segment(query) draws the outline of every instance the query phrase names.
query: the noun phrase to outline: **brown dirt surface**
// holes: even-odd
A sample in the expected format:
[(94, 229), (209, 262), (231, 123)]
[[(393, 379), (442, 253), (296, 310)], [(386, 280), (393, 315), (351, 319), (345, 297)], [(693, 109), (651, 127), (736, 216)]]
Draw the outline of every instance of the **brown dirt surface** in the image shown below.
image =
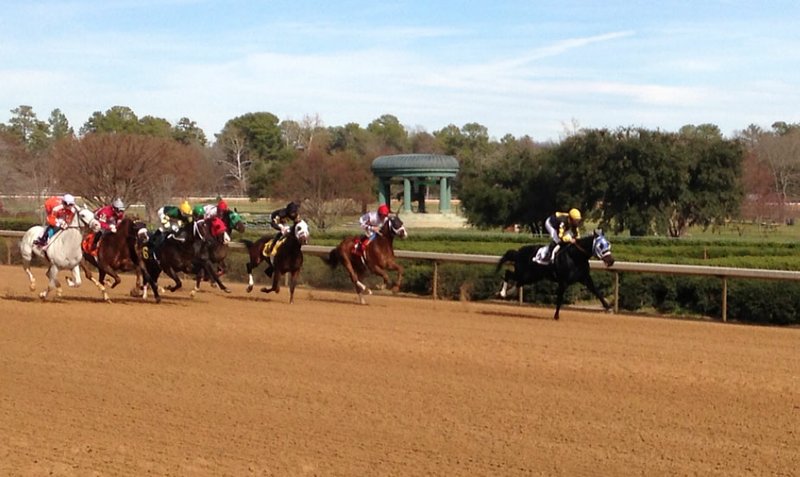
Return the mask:
[[(131, 276), (111, 293), (114, 303), (105, 305), (91, 282), (44, 303), (29, 290), (21, 267), (0, 266), (0, 476), (175, 475), (179, 476), (318, 475), (324, 476), (519, 475), (797, 475), (800, 468), (800, 330), (592, 313), (568, 308), (557, 323), (551, 319), (553, 309), (494, 303), (435, 302), (429, 299), (373, 295), (368, 306), (357, 306), (355, 294), (301, 289), (290, 306), (286, 289), (280, 295), (246, 294), (244, 284), (233, 284), (230, 296), (208, 288), (192, 300), (187, 291), (168, 294), (160, 305), (127, 297)], [(41, 287), (45, 270), (34, 270)]]

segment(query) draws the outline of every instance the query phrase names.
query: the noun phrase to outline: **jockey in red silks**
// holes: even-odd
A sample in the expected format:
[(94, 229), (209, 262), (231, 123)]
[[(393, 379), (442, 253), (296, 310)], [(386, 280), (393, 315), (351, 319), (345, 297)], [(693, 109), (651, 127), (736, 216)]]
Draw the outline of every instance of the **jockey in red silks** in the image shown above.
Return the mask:
[(221, 198), (216, 205), (211, 204), (203, 206), (204, 208), (204, 219), (208, 220), (214, 217), (218, 217), (224, 220), (224, 214), (229, 211), (227, 203)]
[(43, 247), (59, 228), (66, 228), (72, 221), (76, 213), (75, 198), (70, 194), (65, 194), (61, 198), (55, 197), (48, 198), (45, 203), (45, 210), (47, 214), (47, 225), (42, 236), (33, 243)]
[(111, 204), (103, 206), (95, 211), (95, 217), (98, 221), (100, 225), (100, 231), (95, 234), (92, 249), (96, 248), (99, 241), (103, 235), (116, 233), (116, 228), (123, 219), (124, 217), (125, 206), (123, 202), (120, 198), (116, 198)]
[(366, 246), (375, 238), (388, 217), (390, 210), (387, 204), (381, 204), (375, 212), (368, 212), (361, 216), (359, 220), (360, 226), (364, 231), (364, 233), (359, 241), (356, 243), (357, 251), (361, 251), (366, 250)]

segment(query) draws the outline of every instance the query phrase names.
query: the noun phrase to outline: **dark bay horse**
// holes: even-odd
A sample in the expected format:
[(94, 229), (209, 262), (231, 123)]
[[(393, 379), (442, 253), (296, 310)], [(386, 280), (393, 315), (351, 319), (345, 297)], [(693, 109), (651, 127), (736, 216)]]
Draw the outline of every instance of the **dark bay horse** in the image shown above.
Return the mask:
[(341, 264), (349, 274), (361, 304), (366, 304), (363, 293), (372, 294), (371, 290), (363, 284), (361, 280), (368, 270), (382, 278), (385, 286), (389, 289), (391, 282), (387, 270), (397, 270), (397, 279), (391, 288), (394, 293), (398, 292), (402, 283), (404, 269), (396, 260), (393, 248), (393, 241), (395, 237), (406, 238), (407, 232), (402, 221), (397, 215), (390, 215), (384, 222), (378, 235), (370, 244), (363, 253), (356, 251), (355, 246), (360, 240), (358, 236), (344, 238), (329, 254), (327, 258), (321, 257), (332, 269)]
[(509, 250), (502, 256), (497, 265), (497, 272), (506, 263), (513, 263), (514, 269), (506, 271), (502, 288), (499, 294), (504, 298), (508, 296), (513, 289), (545, 279), (556, 282), (558, 286), (557, 293), (557, 301), (554, 319), (559, 320), (559, 312), (563, 302), (564, 294), (568, 286), (574, 283), (581, 283), (598, 298), (605, 309), (609, 310), (611, 306), (596, 287), (590, 273), (589, 259), (593, 256), (602, 260), (607, 267), (613, 266), (614, 260), (611, 250), (611, 245), (601, 230), (595, 230), (592, 235), (578, 239), (574, 244), (563, 245), (551, 265), (542, 265), (533, 261), (539, 246), (529, 245), (516, 250)]
[[(275, 246), (276, 250), (275, 255), (271, 259), (273, 267), (272, 284), (270, 288), (265, 287), (260, 290), (266, 293), (272, 292), (279, 293), (280, 289), (280, 280), (283, 275), (289, 274), (290, 303), (293, 303), (293, 295), (304, 260), (301, 247), (307, 244), (310, 236), (306, 221), (300, 220), (291, 227), (291, 232)], [(265, 258), (263, 253), (266, 245), (272, 239), (272, 235), (265, 235), (255, 242), (243, 240), (248, 252), (249, 260), (246, 266), (249, 277), (247, 292), (251, 292), (254, 285), (252, 272)]]
[[(141, 245), (139, 238), (139, 231), (146, 231), (145, 224), (141, 222), (135, 222), (131, 219), (126, 217), (117, 226), (116, 233), (107, 233), (100, 240), (95, 251), (90, 248), (95, 234), (87, 235), (83, 242), (83, 253), (84, 261), (80, 264), (86, 277), (94, 283), (102, 293), (105, 301), (110, 302), (105, 283), (106, 275), (110, 275), (113, 281), (109, 287), (114, 288), (121, 282), (118, 272), (127, 272), (134, 271), (136, 275), (136, 285), (131, 291), (132, 296), (138, 296), (141, 290), (143, 281), (152, 287), (155, 283), (147, 271), (139, 254)], [(99, 272), (99, 280), (94, 279), (87, 264), (93, 265)], [(154, 294), (156, 301), (160, 301), (158, 290), (154, 288)]]
[(152, 244), (148, 245), (143, 255), (145, 259), (147, 270), (156, 282), (161, 272), (167, 274), (175, 283), (166, 289), (173, 292), (183, 287), (179, 273), (193, 274), (196, 279), (196, 284), (190, 295), (194, 297), (204, 276), (207, 277), (223, 291), (230, 293), (229, 289), (220, 281), (215, 264), (221, 262), (227, 255), (227, 244), (230, 240), (224, 226), (220, 227), (213, 221), (201, 221), (196, 224), (190, 223), (184, 226), (181, 236), (186, 238), (182, 241), (171, 238), (166, 239), (158, 250), (152, 251)]

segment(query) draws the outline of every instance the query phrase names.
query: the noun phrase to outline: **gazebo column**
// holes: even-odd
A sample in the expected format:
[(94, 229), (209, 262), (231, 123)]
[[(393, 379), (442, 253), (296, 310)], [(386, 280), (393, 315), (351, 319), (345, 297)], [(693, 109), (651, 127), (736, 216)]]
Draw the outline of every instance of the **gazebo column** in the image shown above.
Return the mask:
[(446, 177), (440, 177), (440, 200), (439, 209), (441, 213), (450, 213), (450, 194), (449, 185)]
[(383, 203), (390, 204), (391, 197), (390, 194), (390, 184), (391, 186), (390, 178), (381, 178), (379, 182), (378, 193), (378, 199), (379, 203)]
[(404, 177), (403, 180), (403, 211), (406, 213), (411, 213), (411, 199), (412, 201), (411, 192), (411, 182), (409, 178)]

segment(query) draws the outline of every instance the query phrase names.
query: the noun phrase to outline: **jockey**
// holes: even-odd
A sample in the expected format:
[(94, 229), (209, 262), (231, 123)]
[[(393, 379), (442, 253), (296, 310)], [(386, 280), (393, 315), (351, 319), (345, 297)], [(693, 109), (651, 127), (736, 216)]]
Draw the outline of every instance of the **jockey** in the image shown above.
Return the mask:
[(66, 228), (72, 221), (77, 211), (74, 196), (68, 193), (59, 198), (55, 197), (48, 198), (45, 203), (45, 208), (47, 215), (47, 225), (42, 236), (37, 239), (34, 244), (44, 247), (47, 242), (53, 235), (58, 228)]
[[(272, 211), (270, 218), (270, 226), (278, 232), (272, 240), (267, 244), (266, 251), (270, 253), (280, 239), (289, 234), (292, 226), (285, 224), (290, 219), (294, 225), (299, 219), (299, 204), (292, 201), (283, 208)], [(267, 254), (267, 268), (265, 272), (268, 276), (272, 276), (272, 264), (268, 253)]]
[(382, 203), (375, 212), (368, 212), (361, 216), (359, 220), (360, 226), (364, 231), (359, 242), (356, 243), (356, 247), (365, 250), (367, 245), (372, 242), (387, 219), (390, 212), (388, 205)]
[(209, 205), (204, 206), (202, 205), (196, 205), (192, 210), (193, 222), (197, 223), (206, 219), (210, 217), (206, 217), (206, 211)]
[(582, 220), (581, 213), (577, 208), (573, 208), (566, 212), (556, 212), (545, 221), (545, 226), (552, 239), (548, 246), (547, 252), (545, 256), (538, 261), (542, 264), (549, 264), (563, 242), (574, 243), (579, 237), (579, 227)]
[(101, 236), (111, 233), (111, 234), (116, 233), (116, 228), (123, 219), (124, 217), (125, 206), (123, 202), (120, 198), (115, 198), (110, 205), (106, 205), (100, 208), (95, 211), (95, 217), (98, 221), (100, 225), (100, 232), (96, 233), (93, 240), (92, 249), (96, 248)]
[(159, 227), (153, 235), (152, 241), (154, 248), (158, 249), (165, 239), (169, 236), (179, 241), (185, 241), (186, 238), (177, 236), (185, 224), (193, 222), (192, 207), (185, 199), (179, 206), (166, 205), (156, 211), (160, 221)]
[(227, 203), (221, 198), (216, 205), (211, 204), (203, 206), (205, 210), (204, 214), (204, 218), (207, 220), (213, 217), (218, 217), (224, 220), (224, 214), (229, 211)]

